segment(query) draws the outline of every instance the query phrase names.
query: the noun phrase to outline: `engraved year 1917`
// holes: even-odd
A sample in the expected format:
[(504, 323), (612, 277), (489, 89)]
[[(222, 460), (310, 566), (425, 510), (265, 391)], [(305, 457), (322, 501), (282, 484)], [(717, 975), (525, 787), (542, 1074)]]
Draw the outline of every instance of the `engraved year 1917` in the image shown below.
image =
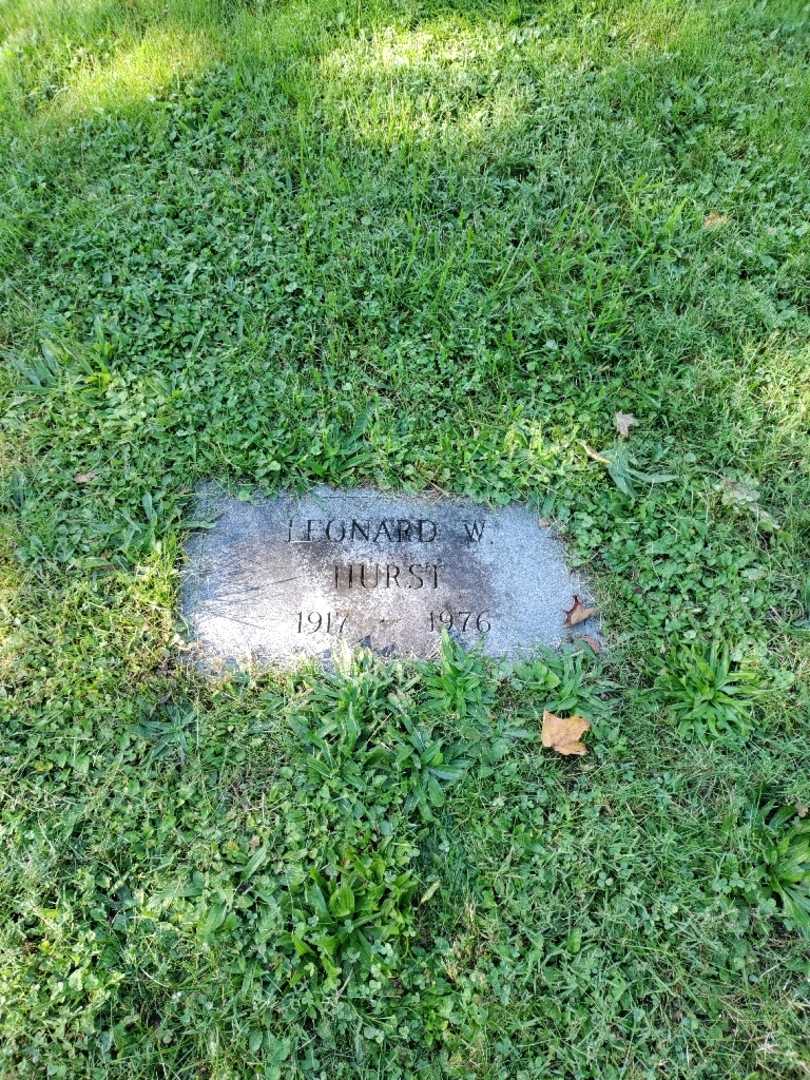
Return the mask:
[(348, 613), (309, 611), (311, 612), (298, 611), (297, 616), (297, 633), (303, 633), (314, 634), (320, 631), (330, 634), (341, 635), (345, 627), (348, 619)]

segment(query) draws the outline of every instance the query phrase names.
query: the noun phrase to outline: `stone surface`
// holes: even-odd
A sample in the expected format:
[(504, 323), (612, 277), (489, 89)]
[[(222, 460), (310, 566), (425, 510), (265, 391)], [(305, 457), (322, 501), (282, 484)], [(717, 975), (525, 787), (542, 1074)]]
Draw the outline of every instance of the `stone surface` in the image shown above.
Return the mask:
[(557, 646), (572, 633), (599, 636), (594, 617), (569, 632), (563, 621), (576, 596), (589, 598), (585, 583), (566, 569), (563, 545), (530, 509), (517, 505), (494, 511), (460, 500), (385, 494), (371, 489), (337, 490), (321, 486), (303, 497), (286, 495), (247, 503), (208, 484), (199, 492), (195, 517), (215, 524), (190, 534), (182, 588), (182, 609), (192, 645), (191, 654), (202, 667), (291, 665), (307, 655), (327, 659), (338, 644), (364, 645), (386, 655), (431, 657), (437, 654), (442, 628), (469, 646), (479, 641), (488, 655), (515, 658), (543, 645)]

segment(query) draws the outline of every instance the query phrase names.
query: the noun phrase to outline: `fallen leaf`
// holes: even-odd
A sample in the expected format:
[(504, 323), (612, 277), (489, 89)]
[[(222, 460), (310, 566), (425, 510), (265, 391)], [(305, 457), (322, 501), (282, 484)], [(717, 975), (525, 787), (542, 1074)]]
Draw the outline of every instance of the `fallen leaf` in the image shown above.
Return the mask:
[(614, 421), (616, 430), (620, 437), (625, 438), (629, 436), (631, 427), (637, 424), (637, 419), (631, 414), (621, 412), (617, 411), (614, 416)]
[(721, 493), (721, 500), (724, 505), (743, 509), (752, 512), (763, 531), (771, 532), (779, 530), (780, 526), (774, 517), (759, 504), (760, 493), (756, 481), (750, 478), (736, 480), (730, 477), (723, 477), (714, 489)]
[(91, 470), (87, 472), (74, 474), (74, 483), (81, 485), (92, 482), (96, 476), (96, 472)]
[(609, 458), (595, 451), (583, 442), (582, 445), (589, 457), (596, 462), (606, 465), (612, 464)]
[(568, 627), (573, 627), (585, 621), (595, 614), (597, 609), (584, 606), (581, 601), (578, 595), (575, 594), (573, 598), (574, 602), (572, 607), (566, 611), (566, 617), (563, 624)]
[(543, 747), (551, 749), (564, 756), (576, 755), (581, 756), (587, 753), (587, 748), (580, 740), (582, 735), (590, 729), (590, 724), (582, 716), (576, 715), (568, 717), (560, 717), (544, 709), (542, 724), (541, 739)]
[(716, 489), (722, 492), (723, 502), (727, 505), (734, 504), (748, 506), (754, 506), (758, 501), (760, 496), (756, 481), (750, 479), (738, 481), (730, 477), (722, 477)]
[(728, 223), (729, 219), (728, 215), (712, 211), (705, 216), (703, 222), (704, 229), (711, 230), (722, 226)]
[(425, 903), (433, 896), (440, 886), (440, 880), (434, 880), (429, 886), (419, 901), (420, 905)]
[(582, 640), (588, 645), (595, 654), (600, 654), (602, 651), (602, 647), (599, 641), (595, 637), (588, 635), (578, 635), (576, 640)]

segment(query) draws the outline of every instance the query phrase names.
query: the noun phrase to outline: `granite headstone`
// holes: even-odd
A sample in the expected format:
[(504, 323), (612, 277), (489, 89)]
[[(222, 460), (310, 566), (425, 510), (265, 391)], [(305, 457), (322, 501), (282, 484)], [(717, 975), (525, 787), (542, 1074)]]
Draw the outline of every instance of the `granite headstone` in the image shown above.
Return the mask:
[[(442, 631), (495, 657), (513, 658), (530, 653), (540, 645), (557, 646), (570, 635), (564, 619), (576, 596), (588, 600), (587, 584), (567, 569), (563, 544), (532, 510), (518, 504), (494, 511), (463, 500), (383, 493), (370, 489), (338, 490), (322, 486), (303, 496), (287, 495), (244, 502), (210, 483), (199, 490), (195, 515), (209, 527), (190, 533), (183, 576), (182, 609), (195, 661), (206, 670), (238, 666), (289, 666), (305, 656), (327, 659), (338, 645), (365, 646), (385, 655), (429, 658), (437, 654)], [(595, 617), (575, 629), (578, 634), (599, 635)]]

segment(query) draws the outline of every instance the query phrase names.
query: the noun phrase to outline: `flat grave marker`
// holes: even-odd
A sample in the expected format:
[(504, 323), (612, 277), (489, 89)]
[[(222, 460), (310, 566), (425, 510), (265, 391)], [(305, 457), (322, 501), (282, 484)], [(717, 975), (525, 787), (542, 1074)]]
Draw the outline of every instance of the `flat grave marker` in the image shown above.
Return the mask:
[[(469, 645), (479, 642), (485, 654), (514, 659), (543, 645), (556, 646), (571, 636), (564, 619), (576, 596), (588, 598), (587, 584), (566, 568), (563, 545), (529, 508), (517, 504), (494, 511), (463, 500), (383, 493), (372, 489), (338, 490), (322, 486), (304, 496), (282, 495), (246, 503), (209, 484), (199, 490), (195, 515), (213, 525), (190, 534), (181, 593), (183, 615), (189, 630), (192, 657), (204, 668), (290, 666), (305, 657), (329, 658), (337, 645), (364, 646), (384, 655), (429, 658), (437, 654), (442, 631)], [(599, 636), (594, 617), (573, 632)]]

